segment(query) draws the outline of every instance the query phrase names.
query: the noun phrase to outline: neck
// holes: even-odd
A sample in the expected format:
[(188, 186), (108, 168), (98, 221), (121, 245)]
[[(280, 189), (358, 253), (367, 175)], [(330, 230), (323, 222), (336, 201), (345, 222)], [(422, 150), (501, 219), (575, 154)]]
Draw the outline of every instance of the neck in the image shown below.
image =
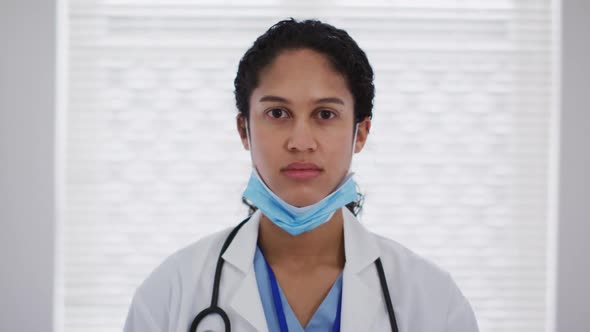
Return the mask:
[(308, 265), (328, 265), (337, 267), (343, 269), (345, 260), (343, 218), (341, 209), (338, 209), (334, 214), (329, 221), (308, 232), (293, 236), (283, 230), (272, 222), (263, 214), (260, 221), (258, 243), (264, 253), (266, 259), (270, 265), (284, 265), (294, 264), (299, 265), (303, 264)]

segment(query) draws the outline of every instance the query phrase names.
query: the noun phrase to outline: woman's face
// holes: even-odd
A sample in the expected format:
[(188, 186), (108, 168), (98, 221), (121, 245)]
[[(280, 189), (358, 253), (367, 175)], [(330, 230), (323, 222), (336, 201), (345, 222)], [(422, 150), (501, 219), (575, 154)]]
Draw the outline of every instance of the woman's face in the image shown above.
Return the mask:
[[(250, 143), (246, 135), (244, 118), (238, 115), (238, 130), (245, 149), (250, 150), (253, 164), (268, 187), (285, 201), (294, 206), (306, 206), (317, 202), (331, 193), (348, 172), (351, 163), (353, 144), (354, 100), (343, 76), (333, 69), (327, 58), (320, 53), (307, 49), (283, 51), (266, 67), (260, 73), (258, 86), (252, 93), (249, 100), (250, 109), (249, 122)], [(370, 118), (359, 124), (354, 152), (359, 152), (364, 145), (370, 128)]]

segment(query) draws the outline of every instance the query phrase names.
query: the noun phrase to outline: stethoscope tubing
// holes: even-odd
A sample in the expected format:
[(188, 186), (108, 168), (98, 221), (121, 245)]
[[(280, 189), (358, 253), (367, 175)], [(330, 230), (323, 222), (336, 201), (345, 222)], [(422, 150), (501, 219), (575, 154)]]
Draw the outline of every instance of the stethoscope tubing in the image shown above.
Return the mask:
[[(216, 266), (211, 303), (209, 307), (201, 311), (194, 319), (188, 332), (196, 332), (199, 323), (207, 316), (211, 314), (216, 314), (220, 316), (224, 322), (225, 332), (231, 332), (231, 323), (226, 312), (218, 306), (218, 301), (221, 275), (224, 263), (222, 256), (225, 252), (237, 234), (239, 230), (251, 217), (248, 217), (235, 227), (230, 233), (226, 239), (219, 254)], [(383, 268), (380, 257), (375, 262), (379, 277), (380, 283), (385, 301), (391, 327), (393, 332), (398, 332), (397, 324), (393, 307)]]
[(235, 227), (230, 233), (226, 239), (219, 254), (216, 266), (211, 302), (210, 306), (199, 313), (194, 319), (191, 325), (189, 332), (196, 332), (199, 323), (207, 316), (211, 314), (216, 314), (220, 315), (224, 322), (225, 332), (231, 332), (231, 323), (227, 314), (223, 309), (218, 306), (218, 301), (221, 275), (224, 262), (223, 255), (231, 243), (239, 230), (251, 217), (248, 217)]

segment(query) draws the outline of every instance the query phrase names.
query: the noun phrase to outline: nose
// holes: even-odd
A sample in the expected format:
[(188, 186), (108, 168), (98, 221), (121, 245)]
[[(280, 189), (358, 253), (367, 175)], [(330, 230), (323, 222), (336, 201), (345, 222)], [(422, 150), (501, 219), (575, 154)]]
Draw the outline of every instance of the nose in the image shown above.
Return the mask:
[(297, 121), (293, 126), (287, 142), (287, 149), (294, 152), (303, 151), (307, 151), (311, 152), (317, 150), (317, 142), (314, 136), (313, 130), (310, 124), (305, 121)]

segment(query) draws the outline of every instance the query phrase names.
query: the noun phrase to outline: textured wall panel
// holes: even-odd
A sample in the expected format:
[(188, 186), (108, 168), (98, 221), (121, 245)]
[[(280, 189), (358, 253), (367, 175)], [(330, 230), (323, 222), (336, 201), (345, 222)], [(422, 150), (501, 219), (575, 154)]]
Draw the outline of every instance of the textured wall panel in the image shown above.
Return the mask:
[(134, 289), (167, 255), (207, 234), (238, 222), (247, 214), (239, 199), (249, 176), (249, 153), (243, 150), (236, 132), (233, 81), (239, 59), (255, 38), (278, 19), (316, 17), (348, 30), (368, 55), (376, 73), (376, 95), (373, 126), (367, 147), (353, 162), (357, 180), (367, 197), (361, 221), (373, 230), (394, 239), (429, 258), (451, 272), (474, 307), (482, 332), (543, 331), (546, 317), (546, 244), (549, 110), (552, 100), (551, 64), (552, 26), (549, 0), (447, 1), (268, 1), (71, 1), (70, 6), (70, 49), (65, 231), (65, 331), (120, 331)]

